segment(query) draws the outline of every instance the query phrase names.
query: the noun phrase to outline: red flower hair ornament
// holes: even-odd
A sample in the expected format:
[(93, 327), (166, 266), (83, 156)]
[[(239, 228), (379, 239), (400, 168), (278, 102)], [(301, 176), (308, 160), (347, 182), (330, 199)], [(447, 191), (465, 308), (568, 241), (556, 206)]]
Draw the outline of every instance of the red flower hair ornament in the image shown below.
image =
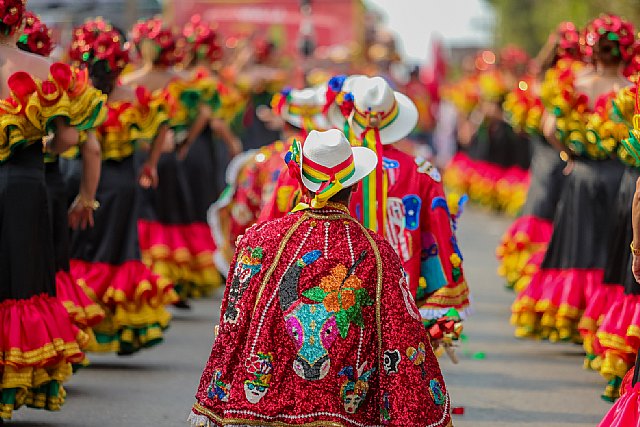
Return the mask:
[(73, 62), (79, 65), (84, 64), (92, 64), (100, 61), (104, 61), (109, 64), (109, 69), (116, 72), (122, 71), (129, 61), (129, 47), (123, 36), (108, 23), (99, 17), (98, 19), (88, 22), (74, 30), (72, 43), (70, 48), (69, 55)]
[(51, 31), (40, 19), (38, 15), (30, 11), (27, 11), (24, 16), (25, 25), (22, 34), (18, 40), (17, 44), (20, 49), (42, 56), (48, 57), (53, 49), (53, 43), (51, 37)]

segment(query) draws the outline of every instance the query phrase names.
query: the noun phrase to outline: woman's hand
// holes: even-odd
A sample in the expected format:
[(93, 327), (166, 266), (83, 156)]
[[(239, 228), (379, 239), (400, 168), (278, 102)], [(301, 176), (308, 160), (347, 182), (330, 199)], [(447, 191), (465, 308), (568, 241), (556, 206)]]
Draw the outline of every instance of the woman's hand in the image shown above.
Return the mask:
[(142, 171), (139, 177), (138, 181), (140, 186), (146, 189), (153, 188), (157, 188), (159, 179), (158, 178), (157, 169), (156, 165), (146, 162), (143, 166)]
[(71, 228), (75, 230), (79, 229), (84, 230), (88, 227), (94, 227), (94, 218), (93, 213), (99, 206), (98, 202), (94, 200), (92, 201), (87, 201), (79, 195), (78, 195), (69, 209), (68, 214), (69, 224)]

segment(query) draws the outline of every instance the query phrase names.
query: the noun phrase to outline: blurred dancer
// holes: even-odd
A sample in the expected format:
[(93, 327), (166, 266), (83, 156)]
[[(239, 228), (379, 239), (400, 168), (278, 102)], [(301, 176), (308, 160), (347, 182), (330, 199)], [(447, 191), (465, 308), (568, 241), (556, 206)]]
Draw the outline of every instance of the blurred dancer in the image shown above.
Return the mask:
[[(94, 85), (108, 95), (107, 119), (98, 129), (97, 135), (101, 145), (103, 163), (97, 195), (101, 207), (95, 212), (93, 228), (75, 230), (71, 240), (72, 259), (71, 264), (72, 274), (104, 309), (108, 317), (94, 328), (97, 342), (89, 350), (127, 355), (160, 342), (171, 317), (164, 306), (175, 301), (175, 293), (167, 280), (152, 273), (141, 261), (137, 232), (139, 184), (146, 187), (157, 186), (156, 166), (167, 130), (167, 119), (162, 102), (152, 100), (143, 87), (134, 92), (117, 84), (121, 72), (128, 62), (129, 54), (124, 37), (105, 21), (99, 19), (88, 22), (75, 30), (70, 57), (86, 66)], [(137, 177), (134, 156), (138, 143), (151, 142), (150, 154), (143, 166), (141, 177)]]
[[(11, 418), (13, 411), (24, 405), (40, 409), (59, 410), (67, 395), (62, 385), (72, 373), (71, 364), (81, 362), (84, 356), (79, 347), (88, 337), (72, 324), (72, 320), (56, 295), (55, 258), (44, 174), (43, 146), (50, 152), (59, 154), (78, 142), (78, 130), (90, 130), (104, 115), (102, 108), (105, 97), (98, 91), (87, 85), (86, 74), (59, 63), (51, 65), (42, 57), (19, 50), (16, 45), (27, 2), (21, 0), (9, 0), (2, 4), (9, 12), (0, 19), (0, 55), (3, 59), (0, 94), (3, 100), (0, 105), (0, 215), (0, 311), (2, 338), (0, 345), (2, 382), (0, 398), (0, 420)], [(50, 129), (53, 135), (43, 140)], [(27, 104), (32, 115), (26, 115)]]

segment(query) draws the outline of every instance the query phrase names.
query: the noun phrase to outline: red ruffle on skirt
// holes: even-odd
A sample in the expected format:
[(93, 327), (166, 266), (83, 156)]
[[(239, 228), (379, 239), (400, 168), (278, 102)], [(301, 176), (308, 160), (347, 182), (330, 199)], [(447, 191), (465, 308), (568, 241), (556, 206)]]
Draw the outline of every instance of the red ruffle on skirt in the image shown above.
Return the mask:
[(503, 211), (515, 215), (520, 211), (525, 201), (529, 183), (529, 172), (516, 166), (506, 168), (493, 163), (471, 159), (465, 153), (457, 153), (447, 168), (444, 175), (444, 182), (447, 188), (460, 194), (468, 194), (471, 200), (484, 206)]
[(640, 295), (624, 295), (611, 303), (597, 331), (594, 346), (595, 353), (602, 359), (600, 371), (604, 378), (621, 377), (628, 368), (633, 365), (640, 343)]
[(175, 224), (163, 224), (158, 222), (139, 220), (138, 227), (140, 246), (144, 262), (151, 268), (153, 272), (167, 278), (182, 288), (181, 294), (186, 297), (196, 297), (209, 293), (221, 284), (222, 280), (214, 264), (214, 255), (216, 246), (208, 224), (204, 223), (195, 223), (183, 225)]
[[(521, 217), (514, 221), (508, 230), (504, 233), (501, 243), (496, 250), (496, 254), (500, 264), (498, 270), (498, 274), (506, 278), (509, 287), (516, 288), (521, 279), (528, 274), (527, 269), (534, 255), (541, 252), (544, 253), (549, 242), (553, 231), (553, 225), (552, 221), (536, 217), (531, 215)], [(536, 263), (538, 267), (541, 264)]]
[(640, 382), (633, 386), (631, 379), (634, 373), (633, 369), (626, 374), (621, 387), (622, 392), (620, 398), (611, 408), (597, 427), (636, 427), (640, 426)]
[(74, 323), (81, 328), (91, 327), (96, 325), (104, 319), (105, 314), (100, 305), (93, 301), (79, 285), (75, 281), (68, 272), (62, 270), (57, 272), (56, 277), (56, 291), (58, 300), (61, 302), (69, 314)]
[(74, 363), (83, 361), (84, 355), (80, 349), (79, 342), (83, 345), (86, 338), (85, 334), (72, 324), (69, 315), (62, 304), (57, 298), (42, 294), (26, 300), (7, 300), (0, 303), (0, 349), (2, 353), (1, 365), (17, 368), (28, 367), (43, 367), (56, 364), (62, 361)]
[(134, 260), (118, 265), (112, 265), (104, 263), (94, 263), (73, 259), (70, 262), (71, 274), (85, 290), (89, 289), (88, 293), (94, 300), (110, 308), (117, 305), (147, 302), (154, 307), (171, 303), (176, 299), (173, 291), (173, 287), (169, 281), (153, 273), (142, 262)]
[(522, 337), (535, 336), (554, 341), (563, 340), (580, 340), (577, 327), (583, 311), (586, 307), (586, 303), (592, 296), (602, 281), (604, 271), (600, 269), (573, 269), (569, 270), (551, 269), (541, 269), (533, 277), (529, 285), (518, 297), (512, 306), (512, 322), (516, 327), (516, 336)]

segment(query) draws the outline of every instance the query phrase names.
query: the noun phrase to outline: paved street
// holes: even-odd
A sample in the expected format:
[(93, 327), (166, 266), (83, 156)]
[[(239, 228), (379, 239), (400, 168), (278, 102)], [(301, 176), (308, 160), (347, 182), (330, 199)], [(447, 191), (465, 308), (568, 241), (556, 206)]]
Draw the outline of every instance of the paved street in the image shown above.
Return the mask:
[[(581, 347), (567, 344), (558, 345), (515, 340), (508, 322), (512, 294), (504, 290), (495, 273), (496, 265), (494, 249), (509, 220), (470, 210), (462, 216), (459, 236), (465, 256), (466, 275), (473, 292), (476, 312), (465, 328), (468, 339), (459, 351), (461, 361), (456, 367), (447, 360), (441, 361), (454, 406), (463, 406), (466, 414), (453, 418), (457, 427), (541, 426), (566, 427), (595, 426), (610, 406), (598, 398), (605, 384), (597, 374), (583, 370)], [(9, 426), (83, 427), (148, 427), (184, 426), (202, 368), (211, 348), (213, 323), (218, 317), (219, 296), (214, 300), (198, 301), (191, 312), (178, 312), (162, 346), (128, 358), (112, 356), (92, 356), (93, 365), (75, 375), (67, 387), (69, 400), (60, 413), (46, 413), (27, 409), (18, 411)], [(485, 358), (473, 358), (480, 354), (484, 352)]]

